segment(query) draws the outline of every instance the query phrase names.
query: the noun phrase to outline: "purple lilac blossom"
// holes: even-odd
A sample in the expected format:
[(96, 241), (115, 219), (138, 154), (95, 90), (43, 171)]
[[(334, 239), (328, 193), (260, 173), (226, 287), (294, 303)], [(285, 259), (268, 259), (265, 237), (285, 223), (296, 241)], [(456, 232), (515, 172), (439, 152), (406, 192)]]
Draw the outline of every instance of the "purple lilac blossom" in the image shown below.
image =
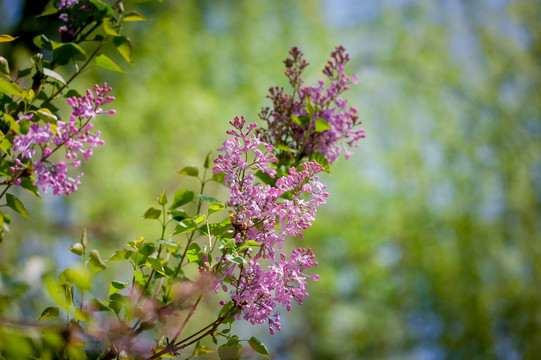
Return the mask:
[[(114, 102), (114, 97), (106, 95), (112, 90), (105, 84), (100, 88), (97, 84), (94, 88), (95, 95), (88, 89), (85, 96), (68, 98), (67, 102), (72, 108), (72, 114), (68, 122), (58, 121), (54, 129), (49, 122), (42, 127), (37, 123), (32, 124), (26, 134), (15, 137), (13, 150), (20, 152), (21, 159), (29, 159), (34, 173), (35, 180), (34, 185), (41, 187), (46, 192), (52, 188), (54, 195), (69, 194), (77, 190), (82, 173), (73, 178), (68, 175), (68, 167), (81, 167), (81, 162), (78, 158), (79, 153), (86, 162), (93, 154), (93, 148), (105, 144), (100, 138), (100, 131), (91, 132), (93, 125), (89, 122), (99, 114), (116, 114), (115, 110), (103, 110), (101, 106)], [(25, 166), (20, 159), (16, 159), (14, 164), (10, 169), (13, 174), (20, 175), (31, 166)], [(65, 159), (71, 162), (61, 161), (57, 163), (51, 162), (50, 155), (62, 147), (65, 149)], [(36, 159), (37, 149), (41, 149), (41, 153)], [(20, 184), (20, 177), (15, 180)]]
[[(262, 139), (270, 143), (280, 143), (294, 150), (303, 151), (300, 155), (308, 157), (312, 154), (318, 152), (322, 154), (330, 164), (336, 161), (343, 148), (347, 160), (353, 153), (345, 147), (358, 147), (359, 140), (365, 137), (365, 130), (356, 128), (359, 124), (357, 110), (354, 106), (347, 106), (347, 101), (339, 96), (349, 89), (351, 84), (359, 84), (355, 75), (349, 77), (344, 71), (344, 66), (349, 60), (349, 56), (343, 47), (339, 45), (331, 54), (331, 59), (322, 73), (332, 82), (326, 89), (324, 80), (320, 80), (317, 87), (303, 87), (302, 73), (308, 64), (302, 57), (302, 52), (295, 47), (290, 51), (292, 57), (285, 60), (286, 70), (285, 74), (294, 90), (292, 95), (284, 93), (284, 89), (280, 87), (271, 88), (269, 97), (273, 103), (272, 109), (266, 108), (261, 112), (260, 117), (267, 122), (267, 130), (260, 130), (263, 135)], [(311, 133), (315, 127), (315, 121), (319, 118), (324, 120), (332, 127), (328, 130)], [(290, 117), (310, 117), (309, 125), (301, 126), (294, 123)], [(309, 100), (317, 112), (311, 116), (307, 111), (307, 104)]]
[[(289, 169), (289, 175), (276, 179), (276, 186), (256, 184), (254, 171), (259, 170), (274, 178), (276, 171), (268, 164), (277, 161), (272, 152), (273, 146), (260, 140), (259, 135), (251, 133), (257, 124), (248, 125), (244, 131), (245, 118), (236, 118), (231, 124), (236, 130), (227, 131), (233, 137), (225, 141), (215, 162), (214, 173), (225, 172), (224, 184), (230, 189), (230, 199), (226, 204), (232, 208), (231, 221), (235, 229), (235, 240), (239, 246), (250, 240), (260, 243), (259, 250), (253, 253), (248, 252), (249, 259), (241, 266), (231, 260), (226, 256), (217, 258), (223, 273), (215, 290), (231, 291), (233, 302), (242, 309), (242, 317), (254, 324), (268, 323), (271, 334), (280, 329), (279, 312), (274, 310), (278, 304), (284, 305), (289, 312), (292, 301), (302, 304), (302, 298), (307, 296), (305, 278), (317, 279), (317, 275), (307, 275), (303, 272), (316, 264), (311, 249), (302, 249), (294, 250), (288, 262), (284, 253), (279, 253), (280, 260), (276, 262), (276, 252), (281, 248), (286, 236), (302, 236), (302, 230), (307, 229), (315, 218), (317, 207), (325, 203), (325, 185), (321, 184), (316, 174), (324, 170), (316, 161), (304, 163), (304, 170), (298, 171), (294, 168)], [(260, 259), (266, 259), (271, 265), (264, 268), (260, 263)], [(238, 280), (225, 281), (234, 278), (234, 272), (240, 273)], [(265, 148), (265, 152), (261, 151), (259, 147)], [(280, 200), (287, 193), (287, 198)]]

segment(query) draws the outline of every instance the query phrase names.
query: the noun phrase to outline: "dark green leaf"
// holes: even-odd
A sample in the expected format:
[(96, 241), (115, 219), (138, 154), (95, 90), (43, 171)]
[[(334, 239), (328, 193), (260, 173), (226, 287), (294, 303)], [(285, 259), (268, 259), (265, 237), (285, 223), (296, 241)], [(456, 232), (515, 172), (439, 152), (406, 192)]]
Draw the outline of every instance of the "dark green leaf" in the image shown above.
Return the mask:
[(162, 210), (152, 207), (148, 209), (143, 216), (144, 219), (157, 219), (160, 217)]
[(311, 117), (305, 115), (297, 116), (293, 115), (292, 114), (291, 119), (295, 124), (299, 126), (304, 127), (310, 124)]
[(182, 169), (183, 170), (178, 171), (179, 174), (188, 176), (197, 177), (198, 175), (198, 168), (194, 166), (187, 166)]
[(38, 321), (41, 321), (49, 319), (56, 318), (60, 317), (60, 312), (58, 307), (47, 307), (42, 313)]
[[(71, 59), (78, 60), (85, 60), (85, 51), (78, 45), (74, 43), (66, 43), (57, 46), (53, 51), (53, 57), (54, 61), (60, 65), (64, 65), (68, 63)], [(53, 43), (53, 48), (55, 45)]]
[(54, 49), (53, 48), (51, 41), (44, 35), (42, 34), (33, 38), (33, 42), (37, 47), (41, 49), (50, 51)]
[(101, 54), (95, 57), (95, 59), (96, 65), (105, 69), (117, 72), (124, 73), (124, 70), (117, 65), (114, 61), (105, 55)]
[(154, 244), (150, 243), (144, 243), (141, 247), (138, 252), (144, 256), (146, 256), (145, 257), (150, 255), (154, 252), (156, 248), (155, 248)]
[(30, 220), (29, 214), (28, 213), (24, 205), (18, 198), (13, 195), (8, 193), (6, 196), (7, 206), (13, 210), (29, 220)]
[(212, 153), (212, 151), (208, 153), (205, 159), (204, 166), (204, 168), (209, 169), (210, 165), (210, 157)]
[(187, 218), (188, 216), (185, 210), (183, 209), (176, 209), (170, 211), (171, 216), (175, 221), (179, 222)]
[(53, 1), (49, 1), (45, 7), (43, 11), (38, 17), (46, 16), (58, 13), (59, 11), (59, 9), (55, 6), (55, 2)]
[(249, 338), (249, 343), (253, 350), (262, 355), (270, 359), (269, 353), (267, 347), (258, 339), (254, 337)]
[(194, 197), (194, 193), (191, 191), (183, 189), (181, 189), (175, 194), (172, 205), (171, 205), (170, 209), (175, 209), (192, 201)]

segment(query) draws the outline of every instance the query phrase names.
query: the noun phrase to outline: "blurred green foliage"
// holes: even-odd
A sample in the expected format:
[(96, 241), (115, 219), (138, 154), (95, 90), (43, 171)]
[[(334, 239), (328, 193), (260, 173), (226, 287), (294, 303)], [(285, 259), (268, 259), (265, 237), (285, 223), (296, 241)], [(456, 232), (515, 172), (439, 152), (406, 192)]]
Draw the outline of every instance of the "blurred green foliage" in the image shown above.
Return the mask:
[[(285, 85), (282, 62), (291, 46), (298, 45), (312, 64), (307, 72), (313, 81), (323, 76), (317, 72), (335, 45), (342, 44), (351, 52), (350, 73), (358, 73), (361, 83), (349, 95), (350, 103), (357, 106), (368, 134), (351, 160), (338, 162), (324, 179), (331, 195), (315, 224), (299, 245), (312, 247), (318, 256), (320, 281), (310, 286), (311, 298), (286, 317), (282, 332), (262, 339), (275, 359), (536, 359), (541, 352), (541, 31), (539, 2), (534, 0), (438, 1), (385, 1), (187, 0), (148, 5), (144, 14), (153, 20), (138, 29), (134, 60), (124, 76), (95, 70), (96, 79), (107, 78), (116, 91), (118, 115), (98, 124), (107, 143), (86, 167), (81, 189), (66, 200), (47, 198), (41, 209), (38, 200), (25, 201), (34, 222), (16, 219), (0, 253), (3, 268), (25, 267), (33, 255), (54, 254), (62, 264), (66, 245), (79, 236), (81, 227), (89, 227), (89, 239), (117, 245), (137, 236), (155, 234), (140, 217), (162, 188), (174, 189), (183, 181), (175, 171), (193, 163), (200, 164), (208, 149), (220, 146), (228, 121), (238, 114), (254, 121), (268, 88), (276, 84)], [(28, 50), (0, 48), (20, 59)], [(38, 317), (38, 310), (22, 308), (21, 314)], [(5, 294), (8, 281), (4, 278), (0, 291)]]

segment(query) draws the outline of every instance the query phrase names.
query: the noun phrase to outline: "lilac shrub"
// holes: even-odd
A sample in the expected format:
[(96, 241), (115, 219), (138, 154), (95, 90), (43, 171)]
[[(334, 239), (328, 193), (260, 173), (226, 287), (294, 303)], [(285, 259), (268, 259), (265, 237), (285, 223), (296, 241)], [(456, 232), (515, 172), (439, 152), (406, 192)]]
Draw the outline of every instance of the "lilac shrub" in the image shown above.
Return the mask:
[(260, 118), (266, 122), (266, 128), (259, 129), (263, 140), (276, 146), (281, 152), (278, 157), (285, 160), (284, 164), (296, 166), (302, 157), (310, 157), (320, 152), (330, 165), (337, 160), (343, 148), (346, 160), (353, 154), (347, 147), (358, 147), (359, 140), (365, 137), (365, 130), (357, 128), (360, 123), (355, 106), (347, 106), (347, 100), (340, 96), (349, 89), (352, 84), (359, 84), (355, 75), (350, 76), (345, 73), (344, 67), (349, 61), (349, 56), (341, 45), (331, 53), (331, 58), (322, 73), (331, 81), (329, 86), (325, 88), (325, 80), (320, 80), (317, 87), (311, 86), (303, 87), (304, 81), (301, 76), (304, 70), (309, 64), (303, 58), (302, 52), (296, 47), (292, 48), (290, 52), (291, 57), (284, 61), (286, 68), (286, 75), (293, 90), (291, 94), (286, 93), (282, 87), (274, 87), (269, 90), (269, 97), (273, 103), (273, 108), (265, 107), (260, 114)]
[[(18, 185), (24, 176), (33, 173), (35, 178), (33, 185), (38, 186), (46, 193), (50, 188), (55, 195), (69, 194), (76, 191), (82, 177), (82, 173), (73, 178), (68, 175), (69, 167), (77, 168), (81, 166), (81, 161), (78, 157), (78, 152), (86, 162), (93, 154), (93, 148), (105, 144), (100, 138), (100, 131), (91, 132), (93, 125), (90, 121), (100, 114), (115, 114), (115, 110), (103, 110), (102, 107), (114, 101), (114, 97), (107, 95), (111, 90), (105, 82), (102, 87), (95, 85), (94, 90), (95, 95), (88, 89), (85, 96), (68, 98), (67, 103), (73, 110), (68, 122), (58, 120), (53, 127), (50, 122), (41, 127), (39, 123), (32, 123), (27, 133), (16, 136), (13, 141), (13, 151), (20, 152), (20, 158), (15, 158), (15, 165), (10, 167), (11, 172), (16, 176), (12, 183)], [(65, 150), (65, 161), (55, 162), (51, 160), (51, 155), (61, 148)], [(33, 114), (20, 115), (20, 119), (33, 119)]]
[[(228, 285), (232, 288), (230, 292), (235, 305), (242, 309), (242, 317), (254, 324), (268, 322), (270, 331), (274, 334), (274, 328), (280, 330), (279, 311), (273, 312), (277, 304), (287, 305), (288, 311), (293, 300), (302, 303), (302, 298), (308, 295), (305, 290), (305, 278), (318, 279), (316, 275), (305, 275), (303, 271), (317, 264), (310, 249), (298, 249), (292, 254), (290, 262), (285, 262), (286, 254), (280, 252), (279, 261), (275, 259), (277, 250), (281, 249), (286, 236), (302, 236), (302, 231), (310, 227), (319, 205), (325, 204), (325, 186), (320, 183), (317, 174), (324, 169), (315, 161), (304, 163), (304, 170), (298, 171), (294, 168), (289, 169), (289, 175), (278, 179), (275, 186), (255, 183), (255, 169), (265, 172), (273, 178), (277, 172), (268, 165), (277, 161), (272, 152), (273, 146), (260, 140), (259, 135), (249, 134), (256, 126), (255, 122), (243, 129), (246, 122), (244, 118), (237, 118), (231, 124), (236, 130), (227, 131), (233, 138), (226, 140), (223, 147), (218, 150), (224, 153), (215, 160), (214, 174), (225, 172), (224, 184), (229, 188), (230, 198), (226, 205), (232, 208), (231, 223), (235, 231), (234, 238), (237, 245), (241, 247), (249, 243), (258, 244), (259, 250), (252, 253), (252, 248), (247, 248), (244, 261), (239, 265), (238, 259), (232, 256), (221, 256), (216, 259), (222, 272), (219, 276), (223, 289), (227, 292), (228, 286), (224, 284), (225, 279), (231, 279)], [(260, 258), (269, 260), (271, 264), (265, 268), (259, 262)], [(236, 280), (233, 275), (235, 271), (239, 271), (240, 276)], [(302, 194), (310, 196), (310, 200), (302, 199)], [(254, 155), (252, 161), (247, 161), (252, 151)], [(259, 145), (265, 149), (265, 153), (258, 149)], [(283, 195), (288, 196), (281, 201)]]

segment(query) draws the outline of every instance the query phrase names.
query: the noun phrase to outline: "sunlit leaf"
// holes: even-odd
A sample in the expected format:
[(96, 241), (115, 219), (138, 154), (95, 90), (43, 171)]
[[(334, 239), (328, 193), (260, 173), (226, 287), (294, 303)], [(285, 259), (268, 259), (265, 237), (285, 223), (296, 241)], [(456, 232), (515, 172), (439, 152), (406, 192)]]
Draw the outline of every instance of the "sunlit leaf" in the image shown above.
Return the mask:
[(124, 73), (124, 70), (117, 65), (114, 61), (107, 56), (103, 54), (101, 54), (95, 57), (95, 61), (96, 65), (105, 69), (117, 72)]

